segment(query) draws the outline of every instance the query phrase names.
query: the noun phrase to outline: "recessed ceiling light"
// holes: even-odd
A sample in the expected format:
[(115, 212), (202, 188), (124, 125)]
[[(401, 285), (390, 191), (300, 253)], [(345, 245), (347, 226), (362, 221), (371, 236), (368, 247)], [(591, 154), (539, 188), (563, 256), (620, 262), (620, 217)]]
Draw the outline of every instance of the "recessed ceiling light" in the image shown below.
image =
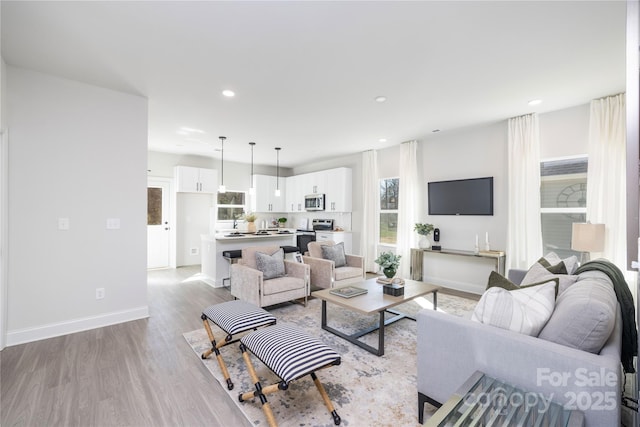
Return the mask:
[(387, 142), (387, 139), (383, 138), (381, 138), (380, 137), (379, 142), (383, 143)]
[(222, 93), (225, 97), (234, 97), (235, 95), (235, 93), (233, 91), (229, 90), (223, 90)]
[(388, 99), (384, 96), (377, 96), (375, 99), (376, 102), (381, 103), (385, 102)]
[(191, 133), (197, 133), (202, 134), (206, 133), (202, 130), (183, 126), (177, 132), (178, 134), (183, 135), (187, 135)]
[(538, 105), (542, 103), (542, 100), (538, 99), (535, 99), (528, 102), (529, 107), (530, 106), (533, 106)]

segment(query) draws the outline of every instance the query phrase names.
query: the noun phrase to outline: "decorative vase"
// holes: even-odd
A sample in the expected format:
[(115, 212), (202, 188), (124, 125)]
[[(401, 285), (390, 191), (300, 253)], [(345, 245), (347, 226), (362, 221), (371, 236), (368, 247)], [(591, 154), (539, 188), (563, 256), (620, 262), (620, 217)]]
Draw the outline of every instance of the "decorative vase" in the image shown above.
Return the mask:
[(393, 268), (386, 268), (382, 270), (384, 271), (383, 272), (386, 277), (390, 279), (394, 277), (396, 273), (396, 270)]
[(251, 233), (255, 233), (256, 231), (256, 227), (255, 222), (248, 222), (247, 225), (247, 231)]
[(421, 235), (419, 242), (419, 247), (422, 249), (427, 249), (431, 247), (431, 243), (429, 239), (426, 235)]

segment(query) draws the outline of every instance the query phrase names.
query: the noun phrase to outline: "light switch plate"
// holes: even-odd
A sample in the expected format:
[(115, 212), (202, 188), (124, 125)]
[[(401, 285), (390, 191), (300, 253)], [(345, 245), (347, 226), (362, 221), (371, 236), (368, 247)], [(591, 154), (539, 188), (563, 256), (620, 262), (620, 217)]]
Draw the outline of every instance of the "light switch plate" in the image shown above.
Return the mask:
[(108, 218), (106, 224), (106, 228), (110, 230), (113, 230), (120, 229), (120, 219), (118, 218)]

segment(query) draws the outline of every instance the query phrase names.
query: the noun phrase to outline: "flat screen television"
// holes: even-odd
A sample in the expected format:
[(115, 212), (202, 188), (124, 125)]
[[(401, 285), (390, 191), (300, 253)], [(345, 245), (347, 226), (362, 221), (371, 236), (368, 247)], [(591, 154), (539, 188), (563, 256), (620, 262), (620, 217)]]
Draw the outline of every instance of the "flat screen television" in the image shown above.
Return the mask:
[(456, 180), (432, 182), (428, 182), (428, 211), (429, 215), (493, 215), (493, 177)]

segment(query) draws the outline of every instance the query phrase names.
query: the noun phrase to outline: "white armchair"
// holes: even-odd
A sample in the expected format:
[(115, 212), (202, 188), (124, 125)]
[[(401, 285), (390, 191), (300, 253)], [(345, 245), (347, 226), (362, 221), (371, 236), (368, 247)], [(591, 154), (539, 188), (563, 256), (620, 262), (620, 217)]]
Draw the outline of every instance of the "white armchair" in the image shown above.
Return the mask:
[[(363, 281), (365, 279), (364, 258), (358, 255), (344, 254), (344, 246), (340, 243), (336, 244), (330, 241), (316, 242), (308, 243), (308, 256), (303, 256), (304, 263), (310, 265), (310, 281), (312, 286), (323, 288), (330, 288)], [(330, 255), (331, 252), (337, 254), (338, 266), (336, 266), (336, 262)], [(325, 250), (323, 254), (323, 246), (325, 246)], [(332, 249), (327, 250), (327, 247)], [(344, 264), (340, 261), (343, 260)]]
[[(242, 257), (239, 262), (231, 265), (231, 294), (236, 298), (253, 304), (260, 307), (268, 306), (292, 300), (303, 299), (305, 306), (310, 292), (309, 281), (309, 265), (283, 259), (282, 249), (277, 246), (262, 246), (260, 247), (249, 247), (242, 249)], [(267, 278), (274, 275), (264, 267), (264, 262), (257, 261), (258, 257), (265, 259), (280, 268), (281, 275), (276, 273), (274, 278)], [(273, 257), (273, 261), (268, 259)]]

